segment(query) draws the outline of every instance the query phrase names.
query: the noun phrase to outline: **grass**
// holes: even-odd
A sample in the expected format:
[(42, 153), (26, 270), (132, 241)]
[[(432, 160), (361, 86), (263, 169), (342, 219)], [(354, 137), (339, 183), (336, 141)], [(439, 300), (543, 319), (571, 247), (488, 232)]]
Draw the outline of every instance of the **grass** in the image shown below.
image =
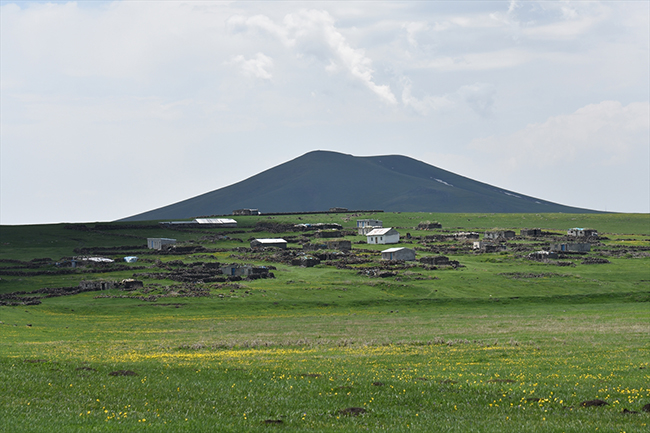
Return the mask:
[[(162, 257), (142, 249), (141, 260), (122, 271), (93, 267), (63, 275), (44, 274), (40, 271), (58, 269), (54, 264), (25, 270), (36, 275), (0, 275), (0, 295), (21, 290), (74, 286), (87, 278), (123, 279), (139, 272), (167, 272), (157, 264), (180, 259), (188, 270), (194, 262), (241, 262), (275, 266), (275, 278), (226, 284), (191, 283), (210, 292), (208, 297), (167, 296), (166, 287), (180, 287), (179, 281), (144, 279), (145, 288), (127, 292), (118, 289), (42, 299), (41, 305), (0, 306), (0, 432), (151, 431), (443, 431), (525, 431), (529, 432), (648, 431), (650, 413), (641, 410), (650, 400), (650, 301), (647, 215), (588, 215), (589, 222), (576, 215), (539, 215), (550, 223), (529, 225), (555, 231), (568, 225), (592, 226), (608, 237), (587, 256), (608, 258), (610, 264), (582, 265), (583, 255), (561, 259), (571, 266), (532, 262), (516, 251), (480, 255), (461, 248), (448, 256), (465, 266), (458, 269), (397, 268), (397, 277), (373, 278), (357, 273), (361, 269), (379, 265), (378, 256), (370, 254), (374, 261), (341, 269), (326, 263), (307, 269), (273, 261), (269, 252), (261, 255), (232, 250), (254, 235), (254, 217), (241, 218), (239, 233), (228, 233), (229, 239), (200, 239), (207, 234), (192, 230), (176, 234), (153, 228), (78, 231), (56, 226), (0, 227), (3, 243), (0, 258), (27, 262), (35, 258), (71, 256), (77, 247), (141, 245), (141, 236), (176, 237), (217, 251)], [(468, 215), (386, 214), (379, 217), (398, 227), (412, 227), (425, 220), (439, 220), (446, 229), (456, 222), (463, 231), (481, 228)], [(515, 228), (521, 215), (490, 215), (479, 218), (486, 227)], [(581, 403), (595, 398), (608, 402), (604, 407), (583, 407)], [(362, 244), (353, 244), (358, 254), (375, 249)], [(0, 271), (17, 267), (17, 262), (0, 262)], [(318, 222), (345, 217), (320, 214)], [(349, 407), (366, 410), (357, 416), (345, 412)], [(153, 293), (163, 296), (154, 301), (142, 300)], [(527, 246), (535, 241), (519, 240), (512, 245)], [(419, 249), (418, 256), (436, 253)]]

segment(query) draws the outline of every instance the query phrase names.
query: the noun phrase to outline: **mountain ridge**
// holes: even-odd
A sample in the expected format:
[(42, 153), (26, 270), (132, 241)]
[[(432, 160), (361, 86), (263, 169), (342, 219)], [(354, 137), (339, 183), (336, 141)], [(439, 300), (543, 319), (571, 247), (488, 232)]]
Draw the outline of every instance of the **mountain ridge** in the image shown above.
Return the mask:
[(202, 215), (226, 215), (239, 208), (258, 208), (262, 213), (322, 211), (334, 206), (355, 209), (381, 209), (387, 211), (424, 212), (546, 213), (551, 212), (578, 213), (598, 213), (598, 211), (567, 206), (536, 198), (480, 182), (402, 155), (390, 155), (361, 157), (330, 151), (317, 150), (308, 153), (259, 173), (237, 183), (175, 203), (125, 218), (119, 221), (135, 221), (190, 218)]

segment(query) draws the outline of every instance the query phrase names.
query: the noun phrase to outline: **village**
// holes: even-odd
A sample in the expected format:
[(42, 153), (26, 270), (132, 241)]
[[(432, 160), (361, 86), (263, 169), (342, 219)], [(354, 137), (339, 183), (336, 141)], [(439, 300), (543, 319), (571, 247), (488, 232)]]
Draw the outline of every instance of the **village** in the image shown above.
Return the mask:
[[(352, 272), (368, 278), (401, 278), (400, 274), (417, 275), (422, 279), (434, 278), (432, 271), (461, 269), (465, 257), (508, 254), (521, 260), (546, 264), (550, 266), (571, 266), (610, 263), (606, 256), (621, 256), (621, 251), (606, 246), (596, 230), (589, 228), (568, 228), (564, 233), (533, 228), (521, 228), (518, 234), (512, 229), (496, 229), (483, 232), (445, 229), (440, 222), (422, 221), (411, 227), (385, 227), (382, 220), (375, 218), (352, 218), (354, 227), (333, 222), (301, 222), (307, 215), (285, 215), (282, 222), (275, 220), (273, 215), (263, 215), (256, 209), (234, 210), (233, 216), (258, 216), (256, 223), (251, 227), (241, 228), (236, 219), (223, 217), (204, 217), (186, 221), (162, 221), (157, 225), (169, 232), (183, 233), (184, 241), (169, 237), (148, 237), (144, 246), (78, 248), (75, 256), (29, 263), (2, 269), (3, 274), (12, 276), (60, 273), (102, 273), (101, 279), (81, 280), (78, 287), (49, 289), (43, 288), (37, 293), (7, 293), (0, 295), (0, 305), (39, 304), (42, 296), (60, 296), (82, 292), (115, 289), (130, 292), (139, 289), (141, 299), (152, 300), (169, 296), (211, 296), (210, 286), (274, 278), (278, 266), (333, 268)], [(129, 278), (113, 279), (106, 277), (112, 273), (123, 275), (125, 271), (133, 271)], [(91, 229), (75, 225), (69, 228), (76, 230), (107, 230), (107, 226), (100, 225)], [(332, 208), (327, 213), (348, 211), (341, 208)], [(309, 220), (318, 220), (319, 214), (309, 214)], [(224, 255), (231, 261), (221, 261)], [(237, 246), (223, 247), (234, 242)], [(267, 235), (258, 238), (258, 232)]]

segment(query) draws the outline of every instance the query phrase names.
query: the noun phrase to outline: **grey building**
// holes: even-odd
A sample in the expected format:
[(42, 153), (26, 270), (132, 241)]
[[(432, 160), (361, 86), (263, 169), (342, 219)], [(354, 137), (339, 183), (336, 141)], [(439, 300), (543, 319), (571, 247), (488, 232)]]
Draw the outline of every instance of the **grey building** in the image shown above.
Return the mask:
[(597, 230), (593, 229), (583, 228), (572, 228), (567, 231), (567, 235), (570, 236), (586, 238), (591, 237), (598, 237), (598, 233)]
[(542, 236), (542, 230), (538, 228), (534, 228), (532, 229), (521, 229), (520, 232), (520, 236), (525, 237), (538, 237)]
[(559, 243), (555, 244), (550, 244), (550, 251), (563, 252), (589, 252), (591, 247), (591, 243)]
[(165, 247), (175, 245), (176, 243), (176, 239), (164, 238), (147, 238), (147, 244), (149, 249), (161, 250)]
[(395, 248), (391, 248), (381, 251), (382, 256), (382, 260), (391, 260), (414, 261), (416, 256), (415, 250), (407, 248), (401, 247), (397, 247)]
[(255, 239), (252, 241), (250, 243), (251, 248), (272, 247), (283, 249), (287, 249), (287, 241), (283, 239), (279, 238), (275, 238), (271, 239), (267, 238), (260, 239)]
[(510, 230), (500, 230), (498, 231), (493, 231), (485, 232), (484, 237), (484, 239), (489, 239), (493, 240), (502, 239), (511, 239), (515, 237), (516, 235), (514, 231)]

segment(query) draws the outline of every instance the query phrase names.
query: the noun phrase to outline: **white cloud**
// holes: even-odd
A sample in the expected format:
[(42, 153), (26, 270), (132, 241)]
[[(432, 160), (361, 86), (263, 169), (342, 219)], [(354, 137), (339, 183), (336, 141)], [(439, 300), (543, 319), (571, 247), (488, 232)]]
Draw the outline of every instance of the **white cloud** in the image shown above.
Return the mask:
[(346, 40), (342, 33), (335, 27), (334, 20), (327, 11), (309, 10), (302, 10), (296, 13), (288, 14), (284, 17), (282, 26), (277, 25), (267, 17), (258, 15), (246, 19), (239, 16), (231, 18), (228, 23), (232, 31), (240, 31), (251, 29), (266, 32), (280, 40), (285, 46), (295, 49), (298, 56), (311, 56), (326, 64), (325, 69), (333, 74), (339, 70), (344, 70), (362, 83), (385, 102), (394, 105), (397, 101), (389, 86), (377, 84), (373, 76), (372, 60), (366, 56), (363, 50), (352, 47)]
[(512, 68), (528, 62), (540, 56), (519, 48), (509, 48), (497, 51), (474, 53), (467, 53), (452, 57), (440, 57), (432, 59), (422, 64), (422, 67), (448, 72), (455, 71), (475, 71)]
[(239, 66), (245, 75), (266, 80), (271, 80), (272, 75), (269, 71), (273, 66), (273, 59), (261, 53), (257, 53), (253, 58), (247, 60), (243, 55), (234, 56), (229, 63)]
[(433, 112), (439, 112), (443, 113), (459, 108), (464, 104), (468, 106), (478, 114), (485, 117), (491, 114), (496, 90), (494, 85), (485, 83), (478, 83), (462, 86), (455, 92), (439, 96), (426, 95), (421, 98), (415, 97), (412, 93), (412, 83), (407, 79), (403, 79), (402, 102), (404, 105), (413, 109), (421, 115), (428, 115)]
[(488, 153), (506, 155), (513, 166), (531, 165), (545, 168), (578, 164), (595, 168), (629, 163), (650, 146), (648, 139), (650, 132), (650, 111), (648, 102), (632, 103), (626, 106), (617, 101), (604, 101), (600, 103), (588, 105), (571, 114), (554, 116), (542, 123), (530, 124), (523, 129), (511, 134), (474, 140), (471, 147)]
[[(649, 98), (649, 2), (511, 2), (191, 2), (181, 1), (35, 2), (3, 3), (0, 7), (1, 96), (0, 220), (4, 223), (118, 218), (232, 183), (320, 146), (358, 155), (397, 153), (419, 157), (425, 152), (444, 156), (455, 171), (523, 193), (593, 208), (606, 195), (621, 201), (610, 209), (634, 209), (642, 193), (620, 193), (620, 184), (648, 184), (647, 102)], [(101, 182), (79, 186), (79, 179), (127, 171), (100, 188)], [(525, 183), (529, 176), (559, 173), (563, 180)], [(213, 160), (235, 160), (247, 154), (247, 165), (227, 164), (214, 171)], [(599, 185), (596, 191), (580, 186), (597, 172)], [(563, 191), (581, 190), (580, 196), (554, 196)], [(270, 161), (266, 148), (278, 149)], [(87, 200), (90, 188), (95, 191), (92, 203)]]

